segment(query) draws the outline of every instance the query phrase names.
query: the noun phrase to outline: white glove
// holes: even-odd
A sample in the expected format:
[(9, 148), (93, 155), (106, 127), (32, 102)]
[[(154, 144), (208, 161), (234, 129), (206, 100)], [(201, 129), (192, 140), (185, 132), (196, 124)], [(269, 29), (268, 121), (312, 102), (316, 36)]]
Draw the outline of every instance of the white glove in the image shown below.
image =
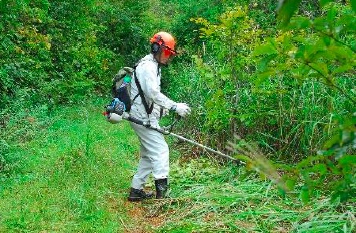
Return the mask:
[(190, 114), (191, 112), (191, 110), (189, 106), (185, 103), (175, 103), (177, 104), (173, 106), (172, 109), (173, 110), (177, 112), (177, 114), (183, 117), (185, 117), (185, 116)]
[(168, 116), (169, 114), (169, 109), (163, 108), (161, 108), (160, 113), (161, 115), (160, 116), (161, 118), (165, 116)]

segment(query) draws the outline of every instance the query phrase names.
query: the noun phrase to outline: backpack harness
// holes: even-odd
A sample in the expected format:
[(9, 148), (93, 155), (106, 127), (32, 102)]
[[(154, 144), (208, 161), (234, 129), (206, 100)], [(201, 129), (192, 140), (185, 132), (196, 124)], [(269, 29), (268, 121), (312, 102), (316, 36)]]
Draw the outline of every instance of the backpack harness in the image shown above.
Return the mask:
[[(143, 91), (139, 81), (136, 74), (136, 68), (142, 60), (140, 60), (133, 68), (129, 67), (125, 67), (119, 70), (118, 74), (113, 78), (112, 91), (113, 99), (110, 105), (107, 106), (107, 108), (111, 106), (112, 107), (116, 106), (116, 111), (123, 112), (129, 112), (133, 103), (139, 95), (140, 96), (146, 112), (148, 115), (152, 113), (154, 105), (154, 102), (149, 106), (147, 102)], [(135, 83), (138, 89), (138, 94), (131, 100), (130, 91), (131, 93), (131, 86), (132, 76), (134, 77)], [(118, 103), (122, 101), (123, 105)], [(159, 67), (157, 72), (159, 74)]]

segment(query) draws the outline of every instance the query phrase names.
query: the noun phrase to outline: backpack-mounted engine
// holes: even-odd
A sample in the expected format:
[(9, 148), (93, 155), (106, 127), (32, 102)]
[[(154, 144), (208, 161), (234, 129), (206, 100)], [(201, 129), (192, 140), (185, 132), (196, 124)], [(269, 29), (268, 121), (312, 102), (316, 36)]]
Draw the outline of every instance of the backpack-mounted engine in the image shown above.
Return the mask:
[(134, 70), (133, 68), (129, 67), (125, 67), (119, 70), (119, 71), (112, 80), (112, 90), (111, 90), (113, 98), (110, 104), (106, 106), (106, 110), (104, 114), (110, 123), (117, 123), (122, 120), (122, 116), (124, 112), (129, 112), (131, 108), (132, 103), (131, 102), (130, 94), (131, 88), (131, 82)]
[[(133, 68), (129, 67), (125, 67), (119, 70), (119, 71), (112, 80), (112, 90), (111, 90), (113, 98), (110, 104), (106, 106), (106, 110), (103, 114), (106, 116), (107, 120), (111, 123), (117, 123), (122, 120), (122, 116), (126, 111), (126, 113), (130, 112), (132, 104), (138, 96), (140, 96), (143, 104), (148, 115), (152, 113), (153, 107), (153, 103), (149, 107), (146, 100), (140, 84), (137, 77), (136, 78), (135, 69), (138, 63)], [(138, 89), (138, 94), (133, 98), (131, 98), (131, 85), (132, 77), (134, 77), (135, 83)]]

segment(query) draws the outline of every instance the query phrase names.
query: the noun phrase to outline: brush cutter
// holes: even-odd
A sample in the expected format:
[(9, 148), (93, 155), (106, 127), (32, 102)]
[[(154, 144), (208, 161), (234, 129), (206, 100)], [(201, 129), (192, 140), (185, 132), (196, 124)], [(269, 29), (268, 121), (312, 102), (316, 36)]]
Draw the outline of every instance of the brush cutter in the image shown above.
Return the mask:
[(176, 122), (180, 119), (180, 117), (175, 120), (171, 125), (163, 128), (159, 128), (151, 126), (149, 122), (145, 122), (141, 120), (135, 118), (129, 115), (125, 110), (124, 104), (120, 101), (114, 99), (112, 103), (106, 107), (106, 111), (104, 114), (110, 123), (118, 123), (123, 119), (148, 128), (156, 131), (165, 135), (170, 135), (175, 137), (181, 140), (197, 146), (226, 159), (228, 159), (241, 165), (245, 165), (246, 163), (230, 156), (206, 146), (192, 140), (176, 134), (171, 131)]

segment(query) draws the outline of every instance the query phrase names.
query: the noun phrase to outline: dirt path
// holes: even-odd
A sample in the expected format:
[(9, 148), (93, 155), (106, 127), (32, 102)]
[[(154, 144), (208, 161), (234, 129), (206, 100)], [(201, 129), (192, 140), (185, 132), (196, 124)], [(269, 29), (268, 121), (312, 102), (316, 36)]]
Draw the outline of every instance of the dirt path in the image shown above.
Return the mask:
[(128, 215), (132, 218), (132, 222), (136, 225), (126, 225), (124, 221), (121, 218), (121, 223), (123, 224), (125, 229), (125, 233), (142, 233), (153, 232), (152, 228), (156, 228), (164, 224), (166, 218), (162, 215), (158, 215), (157, 213), (152, 213), (144, 206), (145, 204), (140, 202), (134, 203), (126, 201), (125, 200), (124, 207), (126, 208)]

